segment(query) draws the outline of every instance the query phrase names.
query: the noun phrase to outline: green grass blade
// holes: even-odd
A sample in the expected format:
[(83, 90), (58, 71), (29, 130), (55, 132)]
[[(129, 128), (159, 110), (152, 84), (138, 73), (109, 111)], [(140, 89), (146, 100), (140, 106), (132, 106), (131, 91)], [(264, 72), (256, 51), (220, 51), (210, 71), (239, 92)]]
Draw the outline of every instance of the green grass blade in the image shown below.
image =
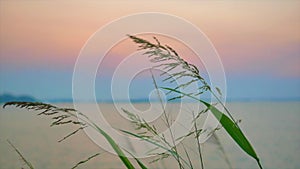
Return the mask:
[(140, 160), (135, 157), (134, 158), (137, 162), (141, 168), (142, 169), (147, 169), (147, 168)]
[(202, 103), (209, 109), (222, 125), (227, 132), (238, 145), (250, 156), (254, 158), (257, 162), (260, 168), (262, 168), (258, 157), (255, 151), (250, 143), (241, 130), (236, 124), (235, 122), (234, 122), (223, 113), (220, 111), (214, 106), (206, 102), (195, 97), (182, 92), (171, 88), (166, 88), (162, 87), (162, 89), (168, 90), (174, 92), (184, 95), (198, 101)]
[(136, 161), (141, 168), (142, 169), (147, 169), (147, 167), (137, 158), (131, 153), (129, 151), (125, 150), (125, 151), (131, 155)]
[(103, 135), (112, 147), (114, 150), (116, 152), (123, 163), (127, 168), (128, 169), (134, 169), (134, 167), (127, 157), (125, 155), (118, 145), (115, 142), (109, 135), (100, 128), (94, 123), (92, 123), (94, 126), (99, 132), (99, 133)]
[(212, 105), (208, 105), (210, 106), (208, 107), (214, 115), (219, 121), (227, 132), (235, 141), (244, 151), (255, 159), (258, 160), (258, 158), (253, 148), (245, 136), (237, 125), (230, 119), (224, 114), (217, 109), (217, 108)]

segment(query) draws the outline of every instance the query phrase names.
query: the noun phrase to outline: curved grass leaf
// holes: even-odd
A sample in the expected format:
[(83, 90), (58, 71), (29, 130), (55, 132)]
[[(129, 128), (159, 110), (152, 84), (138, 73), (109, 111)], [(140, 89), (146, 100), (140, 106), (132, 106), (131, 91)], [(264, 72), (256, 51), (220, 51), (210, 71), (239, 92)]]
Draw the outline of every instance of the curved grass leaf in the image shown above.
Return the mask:
[(137, 158), (131, 153), (129, 151), (125, 150), (128, 154), (129, 154), (134, 158), (141, 168), (142, 169), (147, 169), (147, 167)]
[(262, 168), (258, 157), (255, 151), (250, 143), (241, 130), (236, 124), (235, 122), (234, 122), (223, 113), (220, 111), (214, 106), (204, 101), (190, 95), (174, 89), (162, 87), (162, 89), (163, 89), (178, 93), (182, 95), (184, 95), (198, 101), (202, 103), (209, 109), (222, 125), (227, 132), (232, 138), (245, 152), (256, 160), (260, 168)]
[(125, 155), (118, 145), (115, 142), (109, 135), (100, 128), (94, 123), (92, 123), (96, 129), (97, 129), (99, 133), (103, 135), (112, 147), (114, 150), (116, 152), (123, 163), (127, 168), (128, 169), (135, 169), (134, 167), (129, 160)]
[(142, 169), (147, 169), (147, 168), (138, 158), (134, 157), (133, 157), (137, 162), (141, 168)]

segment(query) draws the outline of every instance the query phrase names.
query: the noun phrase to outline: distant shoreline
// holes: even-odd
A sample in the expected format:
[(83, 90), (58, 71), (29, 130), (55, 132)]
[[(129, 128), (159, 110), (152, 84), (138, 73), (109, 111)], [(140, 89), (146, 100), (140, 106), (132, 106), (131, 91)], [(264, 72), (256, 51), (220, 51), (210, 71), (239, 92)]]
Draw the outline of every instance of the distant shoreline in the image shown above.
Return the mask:
[[(4, 103), (12, 101), (18, 101), (37, 102), (58, 103), (73, 103), (73, 99), (72, 98), (52, 99), (37, 99), (31, 96), (26, 95), (16, 96), (9, 94), (2, 94), (4, 95), (0, 95), (0, 103)], [(295, 102), (300, 101), (300, 97), (295, 97), (293, 98), (228, 98), (227, 97), (226, 102)], [(142, 99), (132, 99), (129, 101), (124, 99), (114, 100), (110, 99), (104, 100), (106, 99), (100, 99), (95, 102), (100, 103), (149, 103), (149, 99), (145, 98), (140, 98)], [(173, 100), (169, 102), (174, 103), (178, 103), (182, 101), (182, 102), (187, 103), (192, 103), (196, 101), (193, 101), (184, 99), (182, 100), (178, 99), (180, 100)], [(89, 100), (79, 100), (81, 101), (77, 101), (77, 103), (92, 103), (95, 101)], [(208, 98), (201, 98), (204, 100), (208, 102), (212, 101)], [(159, 102), (158, 98), (157, 100), (151, 100), (151, 102)]]
[[(243, 103), (252, 102), (300, 102), (300, 98), (285, 98), (283, 99), (226, 99), (227, 104), (228, 103), (239, 102)], [(106, 101), (101, 100), (99, 101), (98, 99), (97, 103), (109, 103), (107, 104), (116, 103), (149, 103), (149, 101), (147, 100), (138, 100), (130, 101), (130, 102), (126, 100), (115, 100), (117, 101), (109, 100), (104, 100)], [(50, 100), (44, 102), (53, 103), (74, 103), (73, 101), (69, 101)], [(93, 103), (93, 101), (78, 101), (75, 103)], [(198, 102), (192, 101), (182, 101), (184, 103), (196, 103)], [(151, 100), (152, 103), (158, 103), (161, 101), (157, 100)], [(177, 101), (170, 101), (170, 103), (178, 103), (182, 102), (179, 100)], [(208, 99), (202, 99), (206, 101), (211, 101)]]

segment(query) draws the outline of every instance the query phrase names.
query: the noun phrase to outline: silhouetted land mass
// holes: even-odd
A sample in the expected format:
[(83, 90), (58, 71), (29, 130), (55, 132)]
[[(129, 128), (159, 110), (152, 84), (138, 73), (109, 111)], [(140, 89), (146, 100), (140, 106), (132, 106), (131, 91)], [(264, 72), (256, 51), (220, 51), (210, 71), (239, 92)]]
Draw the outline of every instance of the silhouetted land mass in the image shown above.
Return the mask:
[(10, 94), (3, 94), (1, 95), (0, 96), (0, 103), (3, 103), (13, 101), (23, 101), (30, 102), (34, 102), (38, 101), (38, 100), (31, 96), (27, 95), (23, 95), (17, 96)]
[[(45, 99), (41, 100), (29, 95), (14, 95), (6, 93), (1, 95), (0, 96), (0, 103), (3, 103), (12, 101), (16, 101), (37, 102), (58, 103), (73, 103), (73, 99), (71, 98), (65, 98), (49, 99)], [(300, 101), (300, 97), (295, 97), (293, 98), (228, 98), (227, 97), (226, 102), (269, 102), (267, 101), (279, 102)], [(123, 99), (125, 100), (119, 99), (120, 100), (104, 99), (97, 99), (98, 104), (99, 103), (128, 103), (128, 100)], [(150, 99), (146, 98), (135, 98), (130, 100), (131, 103), (148, 103)], [(86, 103), (90, 103), (93, 101), (80, 101), (78, 102)], [(180, 99), (179, 100), (175, 100), (169, 101), (176, 103), (181, 101)], [(208, 98), (201, 98), (206, 101), (210, 101), (210, 99)], [(151, 100), (151, 102), (159, 102), (159, 100)]]
[(56, 99), (49, 99), (45, 100), (46, 102), (53, 103), (73, 103), (73, 99), (71, 98), (60, 98)]

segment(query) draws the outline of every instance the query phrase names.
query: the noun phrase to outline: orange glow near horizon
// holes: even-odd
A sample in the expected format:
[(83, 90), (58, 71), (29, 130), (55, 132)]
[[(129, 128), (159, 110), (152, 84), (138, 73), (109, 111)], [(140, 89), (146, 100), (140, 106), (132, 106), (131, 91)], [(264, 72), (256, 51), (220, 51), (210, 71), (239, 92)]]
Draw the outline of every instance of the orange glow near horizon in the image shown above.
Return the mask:
[[(225, 65), (225, 69), (232, 72), (245, 71), (253, 72), (251, 65), (260, 64), (254, 71), (263, 71), (271, 68), (264, 66), (271, 62), (276, 62), (274, 70), (276, 70), (275, 75), (280, 74), (286, 76), (300, 76), (299, 64), (294, 63), (299, 63), (300, 23), (299, 15), (300, 2), (293, 1), (283, 2), (274, 2), (270, 1), (264, 2), (257, 1), (253, 2), (236, 2), (232, 1), (224, 2), (199, 2), (191, 1), (187, 3), (184, 1), (166, 2), (154, 1), (121, 1), (84, 3), (80, 1), (76, 1), (72, 3), (65, 1), (58, 3), (50, 1), (44, 1), (40, 2), (32, 1), (0, 1), (0, 19), (1, 23), (0, 32), (0, 58), (3, 66), (11, 67), (29, 67), (33, 65), (56, 65), (56, 67), (73, 67), (80, 50), (90, 36), (102, 26), (120, 17), (140, 12), (160, 12), (172, 14), (186, 19), (201, 29), (210, 39), (218, 51)], [(281, 54), (285, 47), (291, 51), (290, 54)], [(123, 54), (122, 50), (115, 53)], [(289, 58), (285, 63), (281, 62)], [(298, 57), (292, 56), (289, 55), (298, 55)]]

